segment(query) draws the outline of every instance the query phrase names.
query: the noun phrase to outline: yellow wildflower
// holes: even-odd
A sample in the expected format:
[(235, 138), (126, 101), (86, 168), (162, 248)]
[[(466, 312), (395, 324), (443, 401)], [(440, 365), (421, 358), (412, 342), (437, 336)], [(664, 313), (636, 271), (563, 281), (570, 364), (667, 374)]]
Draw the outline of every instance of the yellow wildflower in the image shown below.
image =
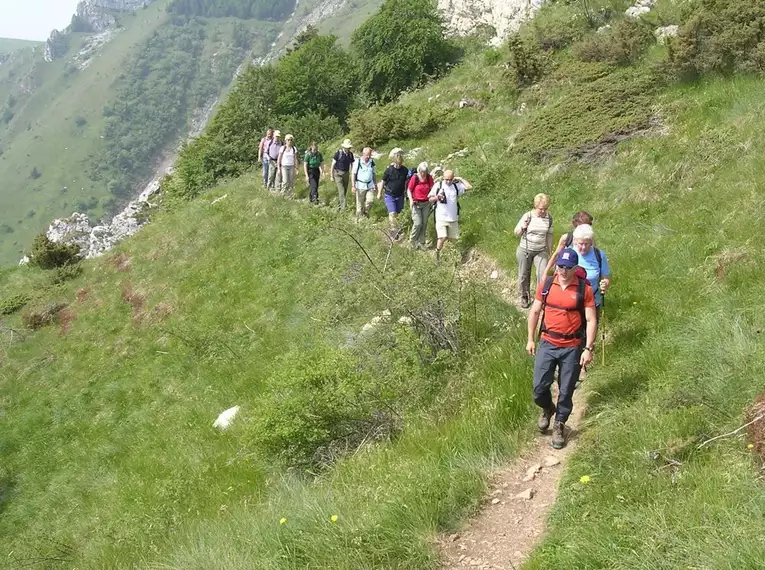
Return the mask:
[(753, 449), (754, 445), (751, 443), (750, 442), (747, 446), (748, 449)]
[(287, 523), (287, 518), (283, 517), (282, 517), (279, 522), (280, 525), (283, 525)]
[(339, 517), (335, 514), (333, 514), (330, 518), (330, 519), (332, 523), (336, 523)]
[(586, 475), (584, 475), (580, 477), (580, 482), (584, 484), (586, 484), (590, 482), (590, 476)]

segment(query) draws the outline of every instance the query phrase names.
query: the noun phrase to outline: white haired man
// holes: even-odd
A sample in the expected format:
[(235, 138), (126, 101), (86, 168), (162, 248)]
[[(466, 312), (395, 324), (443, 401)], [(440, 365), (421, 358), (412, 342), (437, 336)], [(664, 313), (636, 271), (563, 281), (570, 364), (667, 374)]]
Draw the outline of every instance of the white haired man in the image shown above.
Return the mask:
[(363, 216), (368, 218), (370, 209), (374, 199), (374, 192), (376, 185), (375, 163), (371, 156), (373, 150), (369, 147), (365, 147), (362, 151), (361, 156), (354, 162), (351, 175), (352, 179), (352, 191), (356, 197), (356, 215), (357, 221)]

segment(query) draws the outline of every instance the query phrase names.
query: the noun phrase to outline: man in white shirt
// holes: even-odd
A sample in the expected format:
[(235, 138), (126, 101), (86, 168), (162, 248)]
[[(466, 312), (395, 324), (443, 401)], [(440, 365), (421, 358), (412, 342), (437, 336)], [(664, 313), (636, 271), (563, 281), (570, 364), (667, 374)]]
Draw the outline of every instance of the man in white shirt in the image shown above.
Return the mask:
[(459, 236), (459, 203), (457, 198), (473, 187), (468, 181), (455, 177), (452, 170), (445, 170), (441, 181), (435, 183), (428, 196), (429, 201), (435, 204), (435, 225), (437, 234), (436, 259), (440, 259), (440, 252), (446, 240), (457, 240)]
[(356, 216), (358, 221), (361, 216), (369, 217), (369, 211), (372, 205), (374, 198), (374, 192), (376, 185), (375, 163), (371, 156), (373, 150), (369, 147), (364, 147), (362, 154), (354, 163), (352, 167), (352, 191), (356, 197)]

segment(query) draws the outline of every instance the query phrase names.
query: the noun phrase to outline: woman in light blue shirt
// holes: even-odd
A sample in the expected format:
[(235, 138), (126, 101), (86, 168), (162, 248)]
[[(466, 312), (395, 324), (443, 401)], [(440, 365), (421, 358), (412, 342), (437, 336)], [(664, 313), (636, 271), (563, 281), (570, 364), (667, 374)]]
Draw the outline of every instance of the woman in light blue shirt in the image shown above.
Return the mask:
[(610, 285), (610, 270), (606, 254), (594, 246), (594, 232), (592, 226), (588, 224), (577, 225), (573, 232), (573, 246), (579, 256), (579, 266), (585, 270), (594, 294), (598, 316), (600, 321), (600, 308), (602, 304), (602, 297), (607, 291)]

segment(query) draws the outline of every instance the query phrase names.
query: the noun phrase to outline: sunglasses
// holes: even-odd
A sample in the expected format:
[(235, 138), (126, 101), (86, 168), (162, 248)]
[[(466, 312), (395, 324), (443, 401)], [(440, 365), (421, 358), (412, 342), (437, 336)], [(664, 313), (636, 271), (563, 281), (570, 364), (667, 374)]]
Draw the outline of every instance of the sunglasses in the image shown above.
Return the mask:
[(574, 267), (563, 266), (561, 265), (557, 265), (558, 270), (562, 270), (569, 271), (574, 269)]

